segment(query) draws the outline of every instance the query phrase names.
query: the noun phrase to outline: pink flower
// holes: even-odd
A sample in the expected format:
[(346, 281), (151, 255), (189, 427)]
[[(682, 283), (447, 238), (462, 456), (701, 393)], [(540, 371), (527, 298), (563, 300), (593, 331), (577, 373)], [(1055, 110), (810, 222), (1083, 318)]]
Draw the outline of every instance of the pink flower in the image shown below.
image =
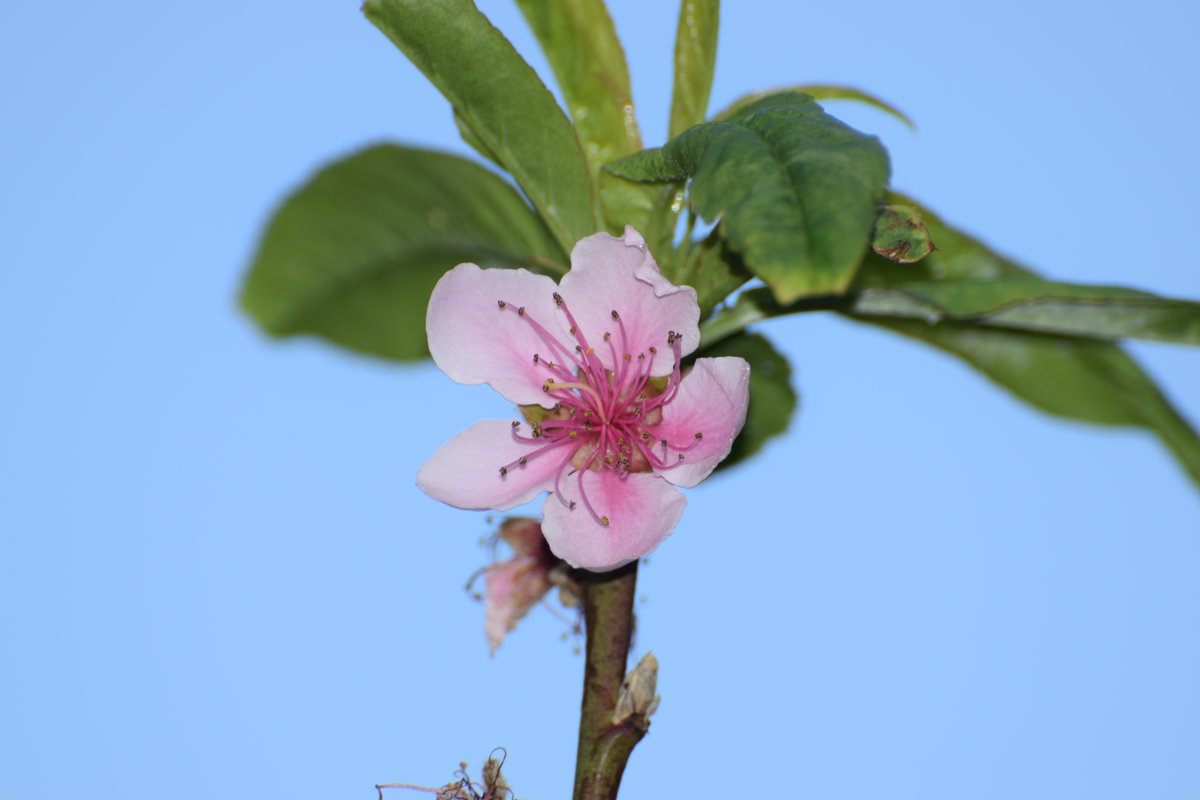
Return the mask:
[(749, 366), (741, 357), (698, 359), (689, 374), (681, 375), (681, 359), (699, 346), (699, 311), (694, 288), (674, 286), (662, 275), (637, 231), (627, 226), (623, 239), (600, 233), (581, 240), (571, 253), (572, 268), (557, 287), (550, 278), (518, 269), (485, 269), (462, 263), (442, 277), (432, 293), (427, 315), (428, 342), (434, 362), (454, 381), (467, 384), (487, 383), (512, 402), (543, 409), (521, 421), (483, 420), (442, 446), (418, 472), (417, 485), (433, 498), (465, 509), (509, 509), (550, 491), (543, 507), (543, 532), (553, 552), (573, 566), (600, 572), (614, 569), (654, 550), (675, 528), (687, 500), (676, 487), (691, 487), (703, 480), (728, 453), (746, 418)]
[(485, 568), (485, 631), (492, 654), (498, 648), (506, 634), (515, 629), (517, 622), (552, 589), (551, 571), (560, 562), (551, 552), (543, 536), (538, 520), (526, 518), (509, 518), (502, 523), (498, 535), (513, 548), (514, 556)]

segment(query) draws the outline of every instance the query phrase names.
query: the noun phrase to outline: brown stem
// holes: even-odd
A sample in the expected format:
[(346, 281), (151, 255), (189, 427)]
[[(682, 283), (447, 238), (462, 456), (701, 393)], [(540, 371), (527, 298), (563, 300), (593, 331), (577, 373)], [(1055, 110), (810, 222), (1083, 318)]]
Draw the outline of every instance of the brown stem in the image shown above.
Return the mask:
[(612, 717), (625, 673), (633, 626), (633, 609), (636, 587), (637, 561), (611, 572), (601, 574), (578, 572), (575, 576), (582, 590), (586, 630), (586, 658), (574, 794), (574, 800), (615, 800), (623, 772), (630, 753), (645, 731), (645, 720), (633, 718), (615, 726)]

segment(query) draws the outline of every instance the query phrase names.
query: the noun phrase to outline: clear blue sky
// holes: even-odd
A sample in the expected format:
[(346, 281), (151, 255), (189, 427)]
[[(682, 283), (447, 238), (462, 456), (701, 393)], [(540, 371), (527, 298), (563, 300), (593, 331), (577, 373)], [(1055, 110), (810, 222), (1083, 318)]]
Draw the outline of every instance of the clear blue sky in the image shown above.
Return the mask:
[[(495, 744), (509, 748), (508, 773), (521, 798), (548, 800), (569, 796), (581, 664), (556, 619), (540, 609), (489, 660), (480, 610), (461, 587), (485, 558), (486, 517), (437, 505), (413, 487), (414, 472), (435, 447), (474, 419), (511, 413), (489, 390), (456, 386), (430, 366), (401, 367), (346, 355), (317, 341), (267, 342), (234, 308), (239, 279), (265, 214), (316, 165), (373, 141), (394, 139), (464, 153), (443, 100), (349, 2), (5, 4), (0, 11), (3, 158), (0, 162), (0, 344), (4, 374), (0, 406), (0, 798), (372, 798), (376, 781), (446, 782), (459, 759), (477, 765)], [(793, 360), (803, 408), (790, 433), (754, 463), (695, 489), (681, 527), (644, 567), (637, 650), (660, 657), (662, 706), (626, 777), (624, 798), (1200, 798), (1200, 496), (1151, 436), (1059, 422), (1023, 407), (948, 357), (838, 319), (811, 316), (761, 326)], [(830, 103), (850, 123), (885, 137), (897, 185), (1009, 253), (1061, 279), (1125, 284), (1199, 298), (1196, 209), (1200, 5), (1149, 0), (1132, 9), (1086, 3), (803, 3), (740, 0), (726, 8), (713, 108), (748, 90), (790, 82), (852, 83), (886, 97), (917, 119), (917, 136), (878, 112)], [(674, 3), (621, 0), (612, 9), (629, 52), (646, 141), (662, 141), (669, 90)], [(1200, 421), (1200, 351), (1140, 344), (1135, 350), (1193, 421)], [(541, 70), (526, 29), (507, 1), (482, 6)]]

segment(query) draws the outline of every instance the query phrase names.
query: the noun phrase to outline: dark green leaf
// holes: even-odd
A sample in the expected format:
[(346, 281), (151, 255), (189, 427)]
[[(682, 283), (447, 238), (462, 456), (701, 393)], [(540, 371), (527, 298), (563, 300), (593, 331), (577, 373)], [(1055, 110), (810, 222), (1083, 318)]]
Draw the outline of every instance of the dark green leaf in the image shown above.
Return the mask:
[(586, 163), (572, 127), (545, 86), (507, 40), (468, 0), (368, 0), (363, 9), (368, 18), (385, 33), (447, 98), (485, 149), (513, 175), (564, 249), (597, 230)]
[(851, 100), (861, 102), (883, 111), (897, 118), (911, 129), (915, 131), (915, 124), (904, 112), (874, 95), (852, 87), (821, 84), (803, 84), (749, 93), (737, 99), (728, 107), (716, 115), (714, 119), (725, 119), (737, 113), (749, 105), (765, 97), (786, 92), (797, 92), (811, 95), (816, 101), (829, 100)]
[(692, 286), (696, 289), (703, 319), (719, 303), (752, 278), (737, 255), (731, 251), (722, 239), (714, 232), (701, 241), (694, 243), (684, 256), (679, 269), (664, 270), (664, 274), (674, 283)]
[(1131, 337), (1187, 344), (1200, 344), (1200, 303), (1162, 298), (1145, 292), (1115, 287), (1091, 286), (1044, 281), (1034, 277), (1007, 277), (946, 283), (907, 283), (892, 287), (863, 288), (852, 305), (853, 313), (875, 316), (912, 317), (932, 323), (948, 319), (997, 327), (1047, 332), (1104, 339)]
[[(1142, 426), (1156, 432), (1192, 477), (1200, 484), (1200, 438), (1129, 355), (1114, 343), (1008, 330), (946, 320), (935, 325), (907, 319), (888, 319), (855, 315), (854, 319), (895, 330), (959, 356), (1024, 401), (1053, 414), (1101, 424)], [(938, 249), (918, 264), (899, 265), (870, 254), (864, 263), (857, 284), (863, 287), (895, 287), (918, 282), (944, 286), (995, 281), (1002, 285), (1036, 277), (1032, 271), (999, 255), (974, 238), (951, 227), (927, 209), (920, 210)], [(893, 193), (888, 202), (920, 206), (906, 197)], [(767, 314), (787, 311), (767, 308)], [(723, 325), (718, 331), (726, 332), (731, 325)]]
[(766, 97), (726, 121), (696, 125), (658, 149), (645, 150), (606, 166), (616, 174), (636, 180), (659, 181), (691, 178), (691, 203), (705, 219), (721, 218), (721, 235), (742, 256), (748, 269), (767, 283), (781, 303), (788, 303), (802, 297), (842, 293), (851, 281), (868, 245), (876, 208), (888, 176), (887, 155), (876, 139), (859, 133), (825, 114), (811, 98), (797, 93)]
[(871, 245), (873, 251), (891, 261), (899, 263), (914, 263), (926, 257), (935, 249), (932, 239), (919, 211), (912, 206), (898, 205), (882, 205), (878, 208)]
[(911, 206), (919, 212), (936, 247), (931, 254), (917, 263), (900, 265), (871, 254), (865, 258), (856, 281), (857, 286), (892, 286), (915, 282), (948, 282), (1018, 276), (1034, 276), (1034, 272), (998, 254), (978, 240), (946, 224), (940, 217), (907, 196), (894, 192), (889, 192), (886, 200), (888, 204)]
[(968, 362), (1015, 396), (1049, 413), (1073, 419), (1108, 425), (1143, 427), (1155, 432), (1174, 454), (1194, 481), (1200, 485), (1200, 439), (1133, 359), (1117, 345), (1106, 342), (987, 328), (967, 324), (946, 322), (931, 326), (919, 320), (856, 318), (860, 321), (878, 325), (933, 345)]
[(268, 332), (279, 337), (304, 332), (317, 334), (351, 349), (393, 359), (408, 360), (425, 357), (424, 312), (433, 286), (445, 271), (464, 261), (495, 267), (521, 266), (562, 273), (565, 255), (518, 193), (505, 181), (476, 164), (442, 153), (384, 145), (371, 148), (325, 168), (283, 203), (266, 230), (242, 292), (241, 304)]
[(750, 363), (750, 402), (745, 426), (736, 440), (728, 457), (717, 468), (725, 469), (742, 461), (760, 450), (768, 440), (785, 432), (797, 406), (797, 395), (791, 384), (791, 369), (785, 357), (776, 350), (768, 339), (758, 334), (743, 332), (696, 352), (696, 357), (702, 358), (728, 356), (740, 356)]
[(455, 110), (453, 117), (461, 139), (480, 155), (501, 169), (505, 169), (499, 158), (493, 153), (471, 127), (470, 123)]
[(668, 137), (675, 137), (691, 126), (705, 121), (715, 66), (719, 21), (720, 0), (681, 0), (674, 54), (674, 80)]

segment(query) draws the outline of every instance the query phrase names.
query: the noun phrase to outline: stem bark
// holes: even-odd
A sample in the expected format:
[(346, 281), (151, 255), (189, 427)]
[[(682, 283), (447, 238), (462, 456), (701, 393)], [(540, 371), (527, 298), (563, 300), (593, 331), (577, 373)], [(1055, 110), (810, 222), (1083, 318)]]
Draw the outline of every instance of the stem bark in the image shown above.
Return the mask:
[(633, 612), (638, 566), (635, 562), (608, 573), (577, 572), (575, 579), (581, 587), (586, 629), (586, 659), (573, 800), (615, 800), (626, 764), (633, 748), (644, 735), (648, 725), (643, 717), (635, 717), (618, 724), (613, 724), (613, 713), (625, 674), (634, 623)]

